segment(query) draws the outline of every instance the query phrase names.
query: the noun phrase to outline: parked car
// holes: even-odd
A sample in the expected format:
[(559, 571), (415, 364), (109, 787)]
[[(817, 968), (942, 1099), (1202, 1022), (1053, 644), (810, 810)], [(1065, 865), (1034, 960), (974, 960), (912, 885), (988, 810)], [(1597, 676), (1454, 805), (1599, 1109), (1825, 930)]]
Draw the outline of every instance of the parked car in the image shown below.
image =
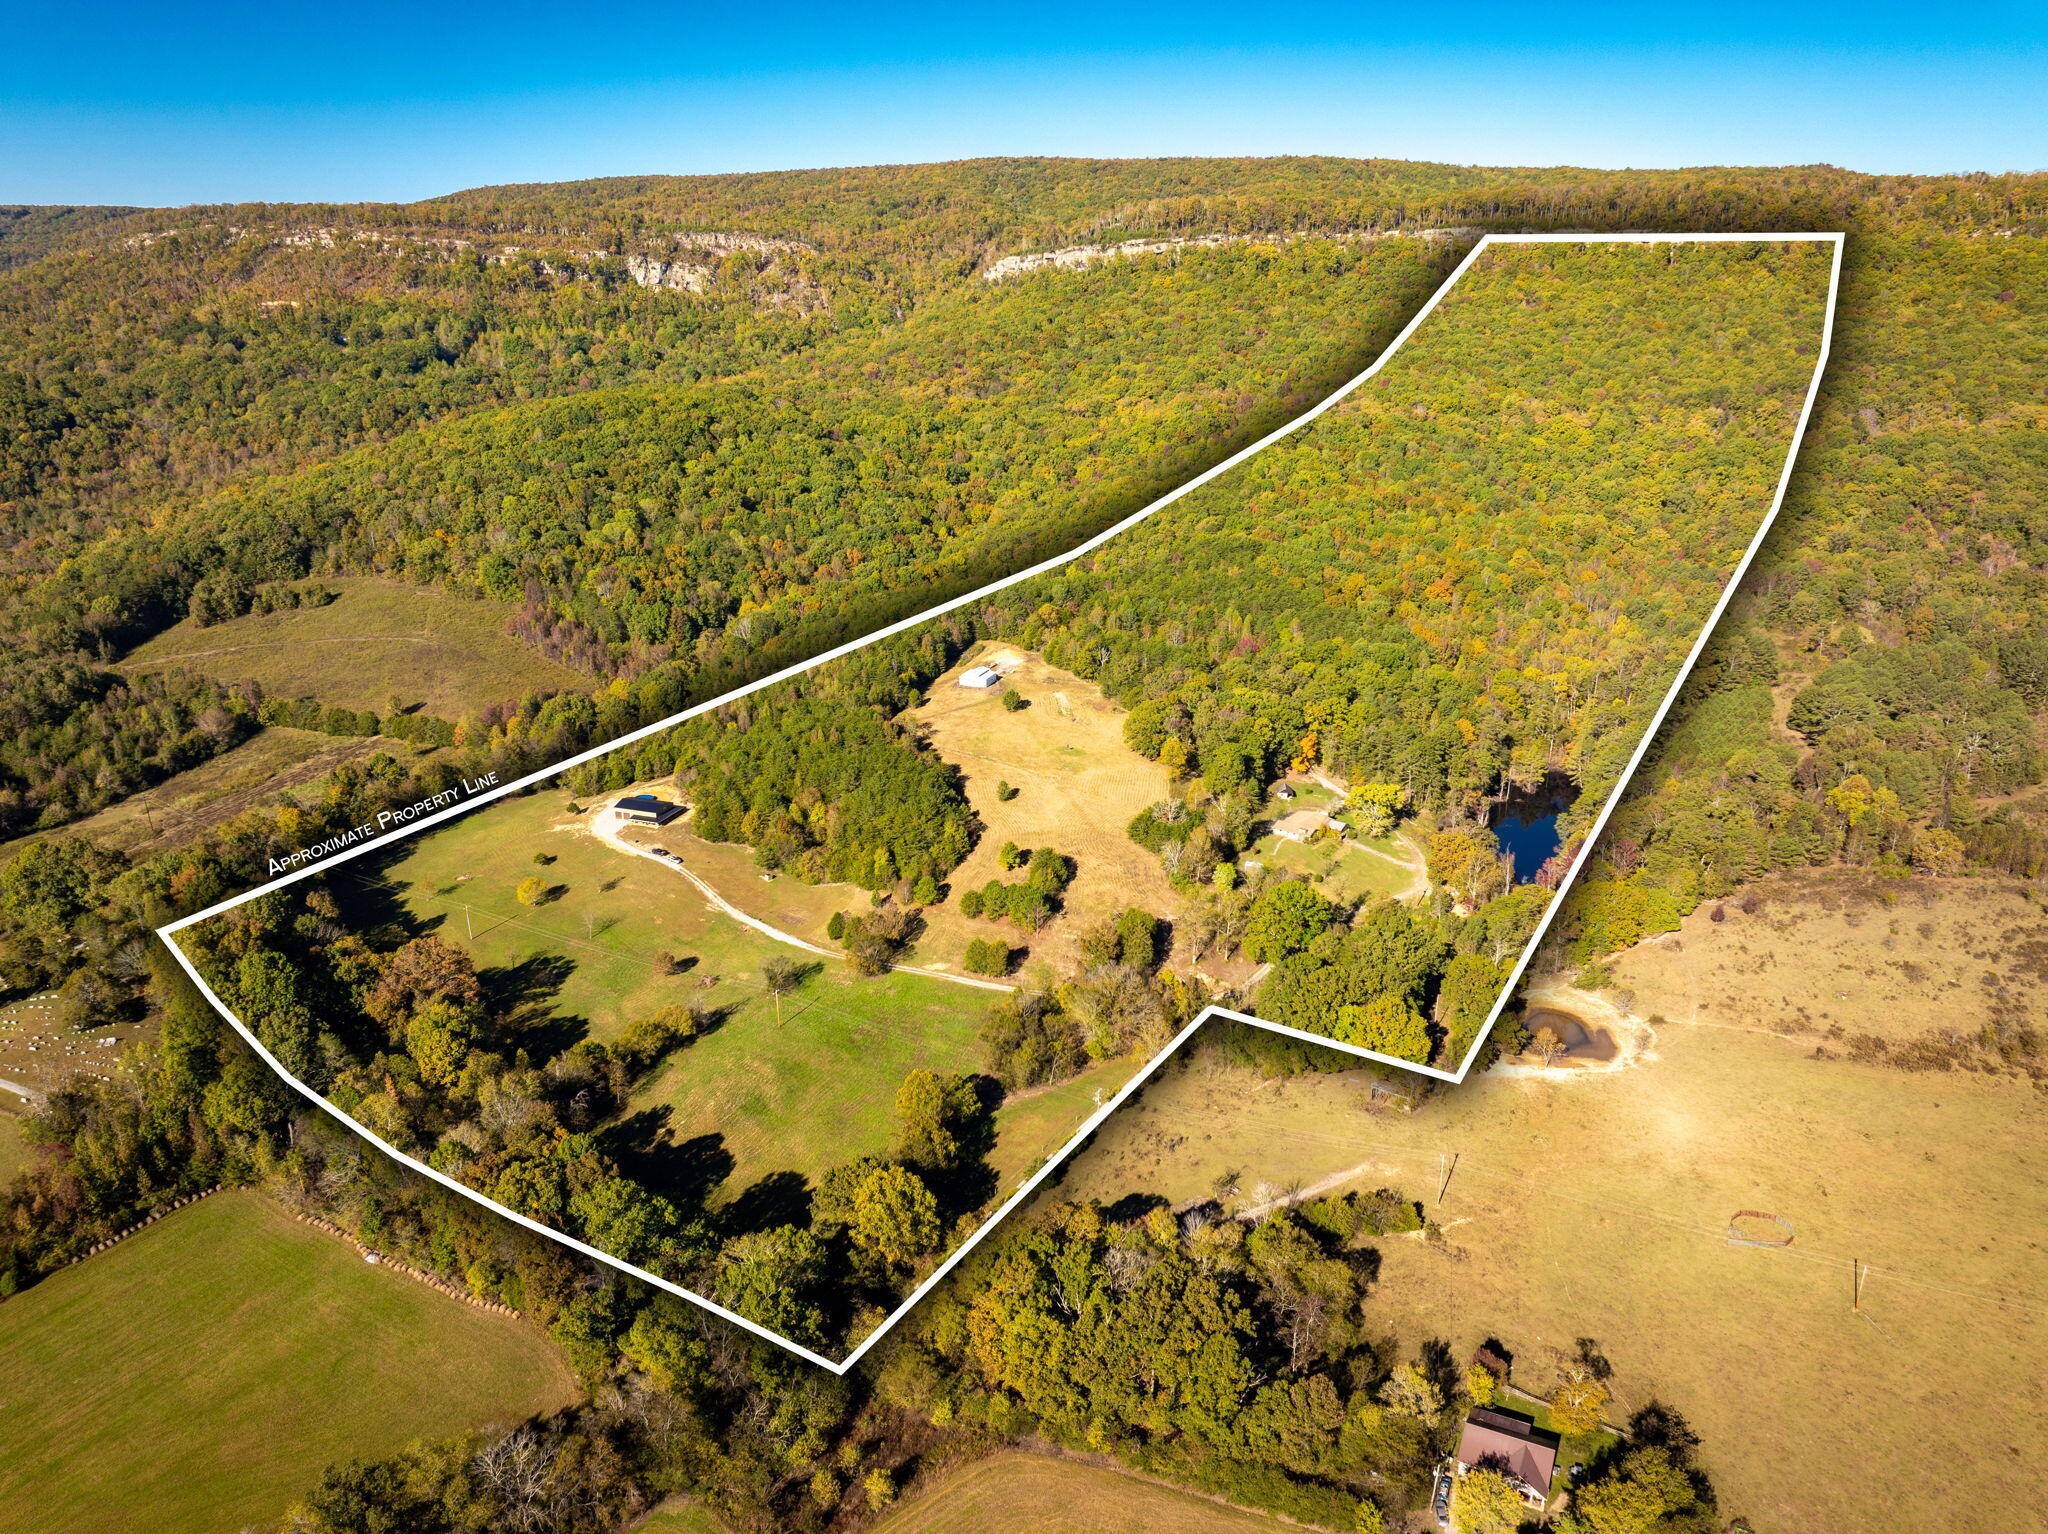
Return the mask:
[(651, 853), (656, 856), (666, 858), (671, 856), (667, 849), (663, 847), (656, 846), (650, 849)]
[(1440, 1528), (1450, 1528), (1450, 1507), (1453, 1485), (1453, 1472), (1451, 1466), (1447, 1463), (1438, 1467), (1433, 1499), (1433, 1511)]

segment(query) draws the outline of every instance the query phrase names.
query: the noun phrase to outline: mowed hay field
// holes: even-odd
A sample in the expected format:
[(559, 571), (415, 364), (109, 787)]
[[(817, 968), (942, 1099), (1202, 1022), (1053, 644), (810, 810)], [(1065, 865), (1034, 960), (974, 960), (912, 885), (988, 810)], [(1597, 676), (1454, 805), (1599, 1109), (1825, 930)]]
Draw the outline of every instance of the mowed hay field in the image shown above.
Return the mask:
[(30, 1153), (23, 1139), (19, 1112), (14, 1105), (16, 1100), (10, 1094), (0, 1095), (0, 1186), (4, 1186), (29, 1163)]
[(985, 1534), (1269, 1534), (1291, 1525), (1106, 1467), (1006, 1451), (942, 1475), (899, 1510), (873, 1525), (874, 1534), (951, 1534), (968, 1529)]
[[(536, 1002), (601, 1041), (662, 1006), (696, 1001), (726, 1012), (719, 1026), (670, 1057), (635, 1094), (632, 1110), (661, 1116), (671, 1146), (693, 1145), (692, 1166), (721, 1152), (733, 1162), (720, 1196), (732, 1196), (769, 1174), (793, 1171), (808, 1178), (894, 1143), (894, 1097), (912, 1069), (968, 1073), (981, 1065), (980, 1027), (997, 993), (904, 973), (862, 978), (837, 958), (820, 958), (769, 938), (718, 912), (678, 871), (610, 847), (592, 835), (565, 795), (550, 791), (501, 801), (412, 843), (409, 855), (382, 872), (384, 883), (417, 918), (438, 922), (438, 935), (467, 947), (498, 982), (551, 961), (566, 961), (566, 979), (535, 993)], [(1045, 1107), (1017, 1115), (1018, 1132), (998, 1152), (998, 1165), (1029, 1164), (1048, 1135)], [(760, 977), (770, 957), (787, 958), (810, 972), (777, 1010)], [(521, 906), (513, 891), (528, 876), (538, 876), (560, 892), (538, 909)], [(655, 956), (665, 951), (695, 960), (680, 976), (661, 974)], [(555, 857), (548, 866), (534, 864), (537, 851)]]
[(0, 1529), (32, 1534), (101, 1534), (113, 1530), (208, 1534), (274, 1522), (332, 1461), (389, 1454), (414, 1437), (448, 1435), (489, 1423), (510, 1423), (575, 1400), (577, 1385), (558, 1351), (521, 1322), (478, 1310), (362, 1260), (352, 1248), (293, 1220), (255, 1193), (229, 1191), (188, 1207), (111, 1250), (56, 1274), (0, 1307)]
[(659, 1506), (643, 1520), (631, 1526), (630, 1534), (727, 1534), (728, 1526), (707, 1508), (688, 1502), (676, 1501)]
[[(975, 937), (1004, 938), (1015, 947), (1026, 944), (1062, 975), (1079, 966), (1078, 934), (1102, 918), (1134, 905), (1171, 921), (1184, 909), (1156, 857), (1129, 839), (1126, 827), (1142, 810), (1172, 795), (1172, 781), (1164, 768), (1132, 751), (1123, 741), (1124, 712), (1104, 697), (1099, 688), (1010, 646), (985, 644), (937, 680), (910, 718), (927, 729), (933, 750), (962, 771), (970, 803), (985, 829), (972, 853), (949, 879), (949, 898), (927, 912), (928, 931), (919, 944), (918, 962), (955, 964)], [(1008, 841), (1027, 851), (1047, 845), (1075, 860), (1077, 870), (1060, 915), (1036, 935), (1026, 935), (1007, 923), (967, 919), (958, 912), (959, 893), (996, 879), (1016, 883), (1023, 874), (1001, 870), (996, 853)], [(977, 663), (1015, 668), (996, 689), (978, 690), (957, 686), (959, 674)], [(1029, 706), (1006, 712), (999, 701), (1004, 688), (1015, 688)], [(1006, 781), (1019, 792), (1005, 803), (996, 796), (997, 785)]]
[(147, 642), (120, 662), (120, 670), (141, 671), (181, 668), (230, 681), (257, 681), (271, 696), (316, 698), (324, 704), (383, 713), (395, 699), (447, 718), (545, 691), (589, 691), (590, 680), (526, 647), (505, 630), (514, 609), (509, 603), (457, 596), (374, 577), (324, 577), (296, 584), (337, 591), (337, 599), (324, 606), (242, 617), (202, 628), (187, 619)]
[(140, 857), (190, 842), (247, 809), (273, 801), (281, 793), (326, 779), (342, 764), (384, 752), (406, 761), (415, 754), (412, 745), (380, 737), (339, 737), (287, 727), (268, 727), (224, 754), (106, 808), (66, 828), (63, 833)]
[[(2015, 1509), (2048, 1507), (2048, 1462), (2031, 1450), (2020, 1403), (2037, 1398), (2048, 1347), (2048, 1099), (2021, 1078), (1917, 1072), (1813, 1056), (1813, 1043), (1747, 1027), (1663, 1023), (1641, 1064), (1613, 1071), (1482, 1077), (1432, 1098), (1412, 1115), (1366, 1113), (1362, 1078), (1343, 1076), (1268, 1082), (1201, 1057), (1163, 1077), (1106, 1127), (1064, 1180), (1060, 1195), (1114, 1198), (1139, 1189), (1194, 1200), (1220, 1168), (1239, 1168), (1242, 1186), (1389, 1186), (1431, 1200), (1446, 1156), (1458, 1157), (1443, 1204), (1430, 1210), (1449, 1238), (1442, 1250), (1408, 1237), (1380, 1243), (1385, 1264), (1367, 1306), (1411, 1345), (1440, 1336), (1462, 1357), (1491, 1335), (1517, 1354), (1517, 1383), (1547, 1392), (1560, 1354), (1590, 1336), (1615, 1365), (1619, 1415), (1655, 1397), (1680, 1409), (1699, 1432), (1727, 1515), (1746, 1515), (1762, 1534), (1811, 1529), (2012, 1531)], [(1797, 1240), (1784, 1251), (1732, 1246), (1724, 1238), (1731, 1214), (1762, 1209), (1792, 1222)], [(1638, 987), (1637, 1010), (1675, 1012), (1673, 998)], [(1852, 1308), (1852, 1262), (1869, 1263), (1860, 1313)]]

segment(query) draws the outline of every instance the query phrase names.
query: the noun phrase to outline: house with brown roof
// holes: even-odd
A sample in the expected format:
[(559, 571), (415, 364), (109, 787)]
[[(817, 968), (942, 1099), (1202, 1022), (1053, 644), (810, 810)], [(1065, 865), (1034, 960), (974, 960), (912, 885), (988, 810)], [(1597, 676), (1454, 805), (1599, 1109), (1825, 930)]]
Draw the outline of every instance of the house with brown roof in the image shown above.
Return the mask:
[(1547, 1505), (1561, 1441), (1557, 1435), (1539, 1428), (1524, 1418), (1491, 1408), (1477, 1407), (1466, 1418), (1455, 1455), (1456, 1473), (1461, 1477), (1476, 1469), (1489, 1469), (1501, 1474), (1516, 1486), (1529, 1506), (1539, 1511)]
[(1336, 825), (1332, 817), (1323, 811), (1305, 808), (1292, 811), (1273, 823), (1271, 829), (1274, 835), (1291, 842), (1304, 843), (1318, 832)]

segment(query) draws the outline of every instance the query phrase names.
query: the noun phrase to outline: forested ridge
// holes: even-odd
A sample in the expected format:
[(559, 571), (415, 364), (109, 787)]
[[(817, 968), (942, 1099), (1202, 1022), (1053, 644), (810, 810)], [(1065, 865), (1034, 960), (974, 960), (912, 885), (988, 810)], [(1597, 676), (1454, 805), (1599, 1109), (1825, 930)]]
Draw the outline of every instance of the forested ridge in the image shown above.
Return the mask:
[[(1910, 292), (1911, 320), (1863, 309), (1890, 350), (1858, 368), (1944, 378), (1943, 339), (1969, 324), (1967, 293), (2015, 279), (1976, 268), (2023, 261), (2044, 206), (2039, 177), (1882, 178), (1830, 170), (1516, 171), (1294, 158), (1268, 161), (1027, 161), (485, 189), (414, 205), (16, 211), (6, 227), (12, 269), (0, 283), (0, 383), (14, 587), (5, 624), (34, 653), (100, 657), (180, 617), (199, 572), (226, 564), (251, 583), (311, 569), (384, 569), (521, 599), (521, 634), (594, 675), (654, 673), (638, 698), (573, 708), (539, 732), (566, 748), (649, 717), (1078, 536), (1286, 414), (1357, 365), (1441, 268), (1346, 279), (1329, 264), (1371, 271), (1385, 247), (1323, 237), (1490, 227), (1845, 227), (1852, 235), (1845, 318), (1871, 293)], [(1257, 237), (1234, 245), (991, 284), (974, 275), (1009, 253), (1136, 238)], [(1140, 419), (1077, 431), (1069, 412), (1102, 397), (1142, 400)]]
[[(0, 218), (0, 455), (6, 488), (9, 658), (101, 669), (128, 639), (177, 619), (196, 569), (151, 584), (149, 565), (203, 507), (480, 412), (549, 408), (550, 393), (670, 387), (639, 370), (660, 351), (681, 387), (784, 363), (830, 333), (897, 325), (1004, 254), (1163, 235), (1339, 233), (1396, 227), (1843, 228), (1850, 234), (1834, 360), (1781, 524), (1601, 859), (1566, 939), (1596, 953), (1767, 867), (1834, 862), (2040, 874), (2028, 752), (2042, 713), (2044, 256), (2048, 177), (1869, 178), (1824, 167), (1686, 172), (1511, 171), (1334, 161), (1021, 162), (482, 190), (409, 207), (37, 211)], [(256, 882), (266, 859), (482, 771), (530, 768), (673, 710), (696, 686), (679, 656), (595, 698), (533, 700), (413, 765), (384, 757), (133, 866), (62, 835), (0, 874), (0, 971), (17, 991), (52, 985), (81, 1028), (114, 1013), (160, 1021), (114, 1085), (76, 1084), (40, 1120), (36, 1165), (0, 1202), (0, 1288), (30, 1283), (171, 1197), (222, 1181), (269, 1181), (421, 1266), (487, 1286), (545, 1326), (616, 1396), (506, 1439), (449, 1441), (371, 1466), (335, 1467), (300, 1528), (501, 1528), (543, 1506), (562, 1528), (611, 1529), (666, 1490), (691, 1489), (742, 1527), (816, 1527), (865, 1502), (870, 1469), (896, 1485), (937, 1421), (972, 1446), (1050, 1431), (1184, 1480), (1209, 1455), (1234, 1494), (1318, 1523), (1339, 1519), (1322, 1472), (1328, 1375), (1356, 1436), (1399, 1362), (1330, 1346), (1301, 1372), (1304, 1434), (1239, 1445), (1150, 1406), (1143, 1438), (1105, 1443), (1072, 1413), (1114, 1398), (1106, 1385), (1054, 1402), (1027, 1371), (1029, 1330), (1067, 1293), (1113, 1308), (1136, 1270), (1186, 1273), (1166, 1233), (1052, 1212), (1047, 1229), (991, 1241), (1007, 1296), (981, 1332), (1016, 1321), (1025, 1352), (967, 1340), (987, 1271), (946, 1289), (916, 1358), (835, 1382), (681, 1312), (317, 1129), (155, 950), (148, 928)], [(115, 558), (133, 517), (168, 535), (135, 551), (136, 585), (66, 588), (63, 561)], [(118, 762), (159, 760), (193, 720), (157, 709), (109, 743)], [(342, 235), (354, 230), (515, 244), (532, 255), (499, 263), (423, 242), (408, 256)], [(1257, 1366), (1286, 1369), (1275, 1282), (1248, 1282)], [(637, 286), (626, 254), (711, 267), (707, 294)], [(810, 250), (699, 252), (675, 236), (723, 229), (803, 242)], [(515, 1495), (494, 1469), (513, 1455), (546, 1466)], [(1416, 1506), (1416, 1488), (1375, 1480), (1367, 1494), (1391, 1509)], [(476, 313), (479, 341), (445, 344), (436, 327)], [(1698, 1509), (1602, 1527), (1679, 1529)], [(273, 356), (281, 404), (254, 402)], [(288, 245), (288, 232), (326, 228), (334, 244)]]
[[(964, 798), (910, 738), (881, 733), (872, 715), (897, 713), (975, 637), (1015, 642), (1092, 681), (1130, 710), (1125, 737), (1183, 784), (1134, 834), (1162, 855), (1216, 950), (1276, 964), (1260, 1015), (1411, 1058), (1459, 1064), (1548, 896), (1509, 888), (1484, 817), (1503, 787), (1567, 775), (1581, 791), (1566, 837), (1580, 836), (1615, 783), (1769, 505), (1818, 356), (1830, 253), (1827, 246), (1504, 247), (1477, 265), (1388, 369), (1315, 423), (1091, 554), (935, 624), (577, 771), (570, 784), (589, 793), (676, 771), (679, 794), (705, 807), (704, 835), (752, 844), (764, 865), (929, 904), (966, 851)], [(1285, 773), (1322, 770), (1384, 789), (1430, 838), (1438, 895), (1426, 913), (1348, 911), (1314, 894), (1295, 904), (1245, 857), (1271, 785)], [(1100, 1026), (1100, 998), (1069, 987), (1069, 1010), (1096, 1016), (1099, 1053), (1159, 1042), (1156, 1019)]]
[[(750, 844), (761, 867), (873, 891), (875, 912), (842, 917), (838, 931), (857, 970), (879, 971), (941, 896), (976, 832), (959, 777), (900, 722), (914, 700), (976, 637), (1020, 640), (1132, 706), (1126, 734), (1183, 785), (1151, 818), (1190, 902), (1208, 904), (1220, 948), (1274, 969), (1255, 1006), (1275, 1021), (1421, 1061), (1461, 1064), (1550, 890), (1510, 889), (1482, 820), (1499, 784), (1570, 773), (1595, 803), (1609, 790), (1768, 505), (1817, 356), (1830, 249), (1785, 245), (1506, 247), (1479, 263), (1390, 369), (1309, 427), (1081, 560), (570, 772), (565, 785), (581, 797), (670, 773), (701, 837)], [(287, 1067), (371, 1130), (511, 1208), (681, 1282), (810, 1347), (855, 1340), (990, 1210), (998, 1186), (973, 1153), (1001, 1088), (1066, 1075), (1086, 1060), (1152, 1054), (1200, 1005), (1201, 987), (1164, 972), (1152, 917), (1137, 910), (1052, 989), (1002, 1002), (990, 1027), (989, 1080), (925, 1083), (901, 1130), (901, 1156), (837, 1168), (808, 1189), (803, 1211), (760, 1225), (635, 1177), (631, 1083), (715, 1021), (675, 1008), (606, 1046), (488, 1001), (467, 951), (393, 921), (366, 927), (317, 882), (268, 895), (187, 931), (185, 949), (230, 1007)], [(1351, 908), (1252, 867), (1248, 831), (1279, 775), (1323, 767), (1384, 786), (1430, 825), (1437, 898), (1417, 910), (1383, 900)], [(1071, 877), (1066, 851), (1039, 847), (1016, 890), (996, 880), (970, 897), (1030, 932)]]

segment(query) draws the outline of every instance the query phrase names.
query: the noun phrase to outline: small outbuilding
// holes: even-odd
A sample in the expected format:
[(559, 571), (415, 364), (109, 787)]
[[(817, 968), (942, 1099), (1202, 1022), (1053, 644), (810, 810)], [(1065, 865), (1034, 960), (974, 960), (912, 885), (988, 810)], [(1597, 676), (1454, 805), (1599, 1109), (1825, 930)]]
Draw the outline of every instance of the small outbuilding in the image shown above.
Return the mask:
[(1491, 1469), (1512, 1482), (1530, 1508), (1540, 1511), (1547, 1505), (1561, 1441), (1558, 1435), (1536, 1427), (1534, 1423), (1515, 1414), (1479, 1406), (1469, 1414), (1462, 1429), (1455, 1457), (1456, 1474), (1461, 1477), (1476, 1469)]
[(1369, 1105), (1374, 1108), (1385, 1108), (1406, 1112), (1412, 1111), (1415, 1105), (1414, 1093), (1409, 1089), (1386, 1080), (1374, 1080), (1369, 1089)]
[(968, 688), (984, 690), (994, 688), (1002, 681), (1002, 673), (992, 666), (978, 665), (964, 672), (959, 679), (958, 685)]
[(668, 823), (682, 813), (681, 807), (651, 794), (642, 793), (624, 797), (613, 805), (613, 813), (618, 820), (629, 823), (660, 826)]

